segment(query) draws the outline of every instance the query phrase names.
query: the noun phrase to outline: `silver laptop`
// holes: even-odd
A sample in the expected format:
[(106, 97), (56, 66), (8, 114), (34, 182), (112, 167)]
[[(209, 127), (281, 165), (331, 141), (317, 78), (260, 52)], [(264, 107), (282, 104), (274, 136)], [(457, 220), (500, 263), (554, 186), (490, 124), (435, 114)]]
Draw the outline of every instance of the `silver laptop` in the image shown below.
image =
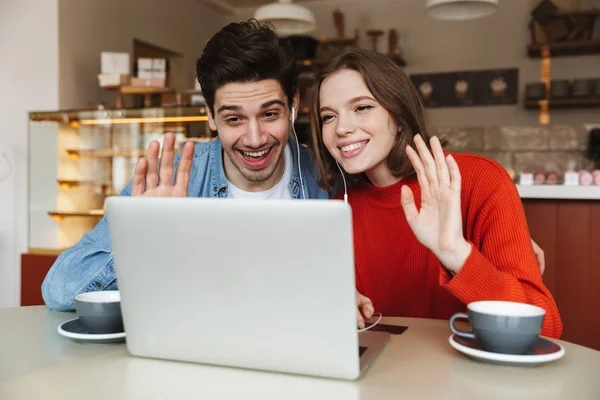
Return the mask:
[(107, 202), (107, 215), (129, 352), (133, 355), (148, 357), (343, 379), (357, 379), (390, 338), (387, 332), (357, 332), (351, 211), (347, 203), (331, 200), (247, 200), (235, 199), (110, 197)]

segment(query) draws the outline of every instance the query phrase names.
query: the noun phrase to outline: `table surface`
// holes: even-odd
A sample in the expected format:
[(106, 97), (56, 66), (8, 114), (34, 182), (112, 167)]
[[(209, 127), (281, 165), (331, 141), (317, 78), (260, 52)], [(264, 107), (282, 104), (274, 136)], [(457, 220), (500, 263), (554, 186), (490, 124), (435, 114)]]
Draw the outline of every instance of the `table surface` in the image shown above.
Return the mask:
[(409, 398), (430, 399), (544, 399), (600, 399), (600, 352), (563, 341), (567, 354), (560, 360), (539, 367), (508, 367), (473, 361), (455, 350), (447, 343), (450, 333), (447, 321), (403, 318), (384, 318), (383, 323), (408, 326), (408, 331), (394, 337), (362, 377), (353, 382), (141, 358), (129, 355), (124, 344), (99, 345), (79, 343), (60, 336), (55, 329), (61, 322), (76, 317), (74, 313), (51, 312), (45, 307), (0, 308), (0, 399), (59, 399), (63, 400), (122, 399), (208, 398), (311, 399), (389, 399)]

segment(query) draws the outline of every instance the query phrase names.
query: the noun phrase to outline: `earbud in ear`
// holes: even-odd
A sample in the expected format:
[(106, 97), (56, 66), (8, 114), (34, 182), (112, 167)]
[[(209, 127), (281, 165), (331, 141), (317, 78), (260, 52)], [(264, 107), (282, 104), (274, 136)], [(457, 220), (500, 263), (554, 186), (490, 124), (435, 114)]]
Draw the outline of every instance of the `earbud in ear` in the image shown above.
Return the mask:
[(293, 125), (295, 122), (295, 110), (293, 107), (291, 110), (291, 121)]

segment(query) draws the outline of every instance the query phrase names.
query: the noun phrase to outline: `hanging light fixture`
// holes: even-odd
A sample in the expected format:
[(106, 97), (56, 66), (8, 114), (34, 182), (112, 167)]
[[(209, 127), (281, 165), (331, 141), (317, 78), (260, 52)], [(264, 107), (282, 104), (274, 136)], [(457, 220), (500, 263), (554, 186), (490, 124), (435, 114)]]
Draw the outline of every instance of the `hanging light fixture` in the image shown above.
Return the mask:
[(275, 30), (279, 36), (284, 36), (305, 34), (311, 32), (316, 28), (316, 24), (314, 14), (308, 8), (295, 4), (290, 0), (278, 0), (278, 2), (265, 5), (258, 8), (255, 13), (254, 18), (261, 22), (269, 22), (274, 26)]
[(497, 0), (427, 0), (426, 7), (429, 13), (433, 18), (445, 20), (464, 20), (480, 18), (494, 13), (498, 7), (499, 1)]

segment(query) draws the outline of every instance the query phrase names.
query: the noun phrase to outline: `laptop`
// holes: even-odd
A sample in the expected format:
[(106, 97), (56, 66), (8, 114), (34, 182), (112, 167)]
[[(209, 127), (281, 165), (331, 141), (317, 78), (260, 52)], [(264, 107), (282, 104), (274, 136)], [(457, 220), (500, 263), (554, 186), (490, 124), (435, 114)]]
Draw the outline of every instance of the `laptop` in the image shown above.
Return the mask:
[(333, 200), (261, 200), (190, 198), (154, 198), (118, 196), (107, 199), (107, 216), (129, 353), (137, 356), (350, 380), (358, 379), (389, 340), (389, 333), (370, 331), (359, 333), (357, 329), (351, 210), (345, 202)]

